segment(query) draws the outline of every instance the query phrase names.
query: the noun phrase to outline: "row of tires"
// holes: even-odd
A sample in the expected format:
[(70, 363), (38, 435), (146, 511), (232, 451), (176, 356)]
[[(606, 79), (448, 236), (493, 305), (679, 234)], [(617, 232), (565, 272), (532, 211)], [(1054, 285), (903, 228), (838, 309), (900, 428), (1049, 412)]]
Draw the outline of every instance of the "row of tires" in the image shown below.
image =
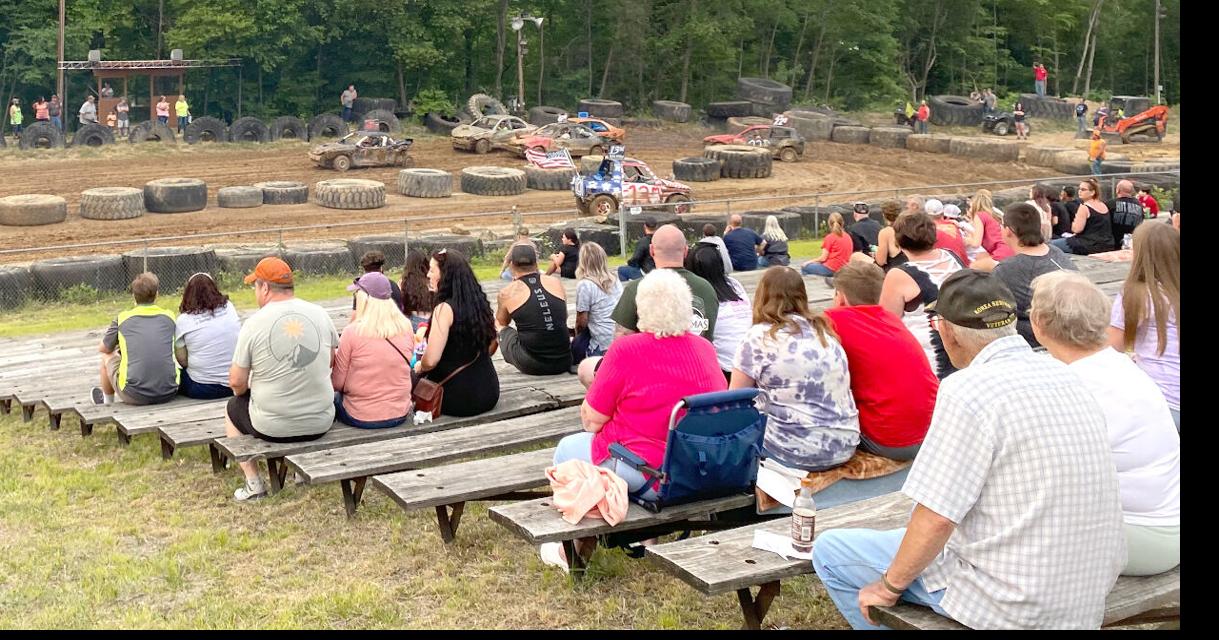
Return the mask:
[[(204, 142), (240, 142), (263, 143), (286, 139), (306, 140), (340, 137), (347, 134), (347, 126), (337, 114), (321, 114), (308, 122), (293, 116), (281, 116), (268, 123), (253, 117), (238, 118), (229, 126), (219, 119), (207, 116), (195, 118), (182, 133), (181, 139), (189, 145)], [(56, 148), (81, 146), (96, 147), (116, 143), (115, 130), (107, 126), (95, 123), (83, 125), (74, 132), (70, 140), (59, 129), (48, 123), (36, 122), (24, 128), (18, 139), (20, 149)], [(129, 127), (128, 142), (134, 144), (149, 142), (176, 144), (180, 136), (167, 125), (154, 120), (140, 122)], [(365, 114), (367, 120), (374, 120), (378, 129), (387, 132), (401, 130), (401, 124), (392, 112), (375, 111)], [(0, 135), (0, 148), (6, 144)]]
[[(934, 95), (927, 97), (931, 124), (943, 126), (976, 126), (982, 123), (984, 115), (983, 104), (967, 97), (955, 95)], [(1039, 96), (1033, 93), (1022, 93), (1019, 100), (1027, 116), (1037, 118), (1068, 120), (1074, 117), (1075, 104), (1064, 99), (1050, 96)]]

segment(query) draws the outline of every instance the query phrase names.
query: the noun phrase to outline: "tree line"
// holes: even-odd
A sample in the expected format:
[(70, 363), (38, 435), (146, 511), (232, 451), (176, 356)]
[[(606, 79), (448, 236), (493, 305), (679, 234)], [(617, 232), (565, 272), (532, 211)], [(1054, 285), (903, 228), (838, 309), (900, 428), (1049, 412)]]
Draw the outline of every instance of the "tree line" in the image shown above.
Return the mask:
[[(383, 3), (328, 0), (67, 0), (66, 59), (85, 60), (89, 49), (101, 48), (105, 60), (168, 58), (170, 49), (183, 48), (186, 59), (243, 58), (240, 77), (233, 69), (198, 69), (187, 73), (187, 93), (196, 115), (233, 113), (241, 84), (244, 115), (309, 115), (338, 109), (338, 94), (350, 83), (364, 96), (456, 106), (478, 90), (504, 98), (516, 94), (516, 37), (511, 18), (526, 13), (543, 18), (541, 28), (528, 21), (523, 24), (525, 103), (572, 107), (582, 97), (616, 98), (634, 110), (645, 110), (653, 99), (677, 99), (699, 107), (709, 101), (732, 99), (736, 77), (765, 76), (793, 86), (795, 102), (826, 104), (843, 109), (884, 108), (928, 94), (963, 94), (993, 86), (998, 93), (1032, 91), (1032, 61), (1041, 60), (1050, 71), (1049, 93), (1059, 95), (1153, 94), (1155, 0), (597, 0), (391, 0)], [(21, 97), (25, 105), (54, 92), (58, 8), (56, 0), (0, 0), (0, 95)], [(1180, 103), (1180, 0), (1160, 0), (1161, 83), (1169, 103)], [(94, 84), (89, 72), (68, 72), (70, 110)], [(138, 103), (147, 99), (147, 83), (128, 89)], [(177, 91), (169, 83), (157, 91)]]

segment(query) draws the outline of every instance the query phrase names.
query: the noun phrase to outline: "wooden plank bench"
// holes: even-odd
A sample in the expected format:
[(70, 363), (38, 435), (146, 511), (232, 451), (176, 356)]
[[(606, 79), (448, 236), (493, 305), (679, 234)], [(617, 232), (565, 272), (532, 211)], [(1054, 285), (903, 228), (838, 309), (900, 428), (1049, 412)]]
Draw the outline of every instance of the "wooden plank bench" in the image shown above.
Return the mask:
[(525, 490), (547, 485), (545, 469), (551, 465), (555, 448), (545, 448), (540, 450), (377, 476), (372, 478), (372, 485), (387, 495), (405, 511), (434, 507), (440, 534), (445, 543), (453, 542), (466, 501), (480, 501), (536, 499), (550, 495), (550, 491), (530, 492)]
[(305, 484), (313, 485), (340, 482), (345, 509), (349, 517), (356, 514), (368, 477), (438, 465), (459, 459), (552, 441), (581, 430), (578, 407), (567, 407), (494, 421), (482, 420), (476, 426), (420, 435), (392, 441), (336, 448), (288, 456), (285, 461)]

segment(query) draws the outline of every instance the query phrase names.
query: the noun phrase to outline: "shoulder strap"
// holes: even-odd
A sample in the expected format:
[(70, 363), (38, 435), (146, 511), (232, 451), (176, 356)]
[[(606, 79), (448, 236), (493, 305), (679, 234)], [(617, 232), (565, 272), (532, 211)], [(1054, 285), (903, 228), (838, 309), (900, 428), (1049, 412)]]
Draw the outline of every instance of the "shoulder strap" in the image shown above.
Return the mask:
[(390, 344), (393, 349), (407, 362), (408, 366), (410, 365), (410, 360), (389, 338), (385, 338), (386, 342)]
[(441, 381), (437, 385), (442, 386), (462, 371), (473, 364), (483, 355), (480, 351), (471, 361), (459, 367), (453, 371)]

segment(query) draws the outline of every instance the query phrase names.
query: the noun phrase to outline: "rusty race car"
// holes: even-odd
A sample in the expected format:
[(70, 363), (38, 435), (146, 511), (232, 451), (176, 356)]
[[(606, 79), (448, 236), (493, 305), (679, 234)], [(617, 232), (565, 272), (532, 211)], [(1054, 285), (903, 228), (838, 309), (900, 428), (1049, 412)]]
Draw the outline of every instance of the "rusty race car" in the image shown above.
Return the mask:
[(504, 145), (519, 156), (524, 157), (526, 149), (547, 152), (567, 149), (572, 156), (595, 155), (603, 154), (612, 144), (609, 140), (599, 135), (584, 125), (569, 122), (548, 124), (529, 134), (520, 135)]
[(645, 162), (612, 152), (604, 158), (596, 171), (588, 175), (578, 175), (573, 178), (572, 189), (580, 215), (593, 215), (602, 220), (624, 207), (653, 207), (664, 204), (672, 205), (664, 208), (678, 214), (690, 213), (693, 188), (680, 182), (659, 178)]
[(409, 168), (414, 166), (414, 159), (408, 152), (414, 140), (409, 138), (397, 140), (386, 133), (375, 131), (357, 131), (347, 135), (338, 141), (318, 145), (312, 148), (309, 154), (310, 159), (317, 165), (324, 168), (332, 168), (342, 172), (354, 167), (371, 167), (394, 166)]
[(597, 134), (616, 143), (621, 144), (625, 142), (626, 130), (620, 127), (615, 126), (604, 120), (598, 118), (590, 117), (582, 118), (577, 117), (566, 120), (573, 123), (581, 124), (587, 127)]
[(472, 123), (459, 125), (452, 130), (451, 137), (453, 148), (473, 152), (479, 154), (484, 154), (495, 148), (508, 148), (503, 144), (521, 135), (533, 132), (538, 128), (517, 117), (509, 115), (489, 115), (478, 118)]
[(762, 146), (771, 149), (773, 158), (786, 162), (795, 162), (803, 155), (805, 148), (805, 140), (799, 132), (789, 127), (764, 124), (751, 126), (737, 133), (707, 136), (704, 140), (705, 145), (725, 145), (729, 144)]

